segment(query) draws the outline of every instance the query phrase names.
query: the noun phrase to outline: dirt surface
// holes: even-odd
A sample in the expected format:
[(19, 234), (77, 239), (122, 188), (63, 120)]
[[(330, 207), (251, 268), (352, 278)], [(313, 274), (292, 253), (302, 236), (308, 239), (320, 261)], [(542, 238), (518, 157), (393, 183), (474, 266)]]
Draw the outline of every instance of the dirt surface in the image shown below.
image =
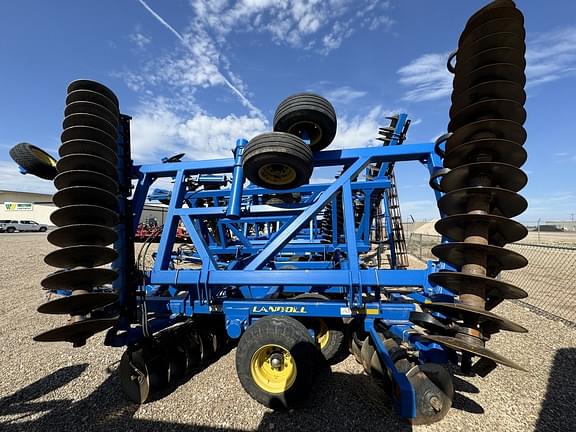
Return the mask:
[[(34, 310), (44, 300), (39, 281), (52, 270), (43, 263), (43, 256), (52, 249), (42, 234), (0, 235), (0, 258), (2, 273), (0, 291), (3, 295), (0, 305), (0, 431), (194, 431), (239, 430), (278, 431), (405, 431), (413, 430), (396, 416), (389, 398), (362, 370), (352, 357), (332, 368), (332, 373), (320, 376), (305, 407), (287, 412), (274, 412), (253, 401), (242, 389), (235, 372), (234, 350), (159, 400), (140, 406), (128, 402), (121, 393), (116, 367), (123, 350), (103, 346), (103, 334), (92, 337), (84, 348), (76, 349), (65, 343), (42, 344), (31, 341), (34, 335), (65, 323), (66, 317), (39, 314)], [(414, 431), (576, 431), (576, 330), (542, 317), (515, 304), (508, 303), (498, 307), (495, 312), (528, 328), (529, 334), (500, 333), (488, 343), (489, 348), (513, 360), (530, 371), (524, 374), (501, 366), (486, 378), (455, 376), (456, 394), (453, 407), (444, 420), (431, 426), (413, 427)]]

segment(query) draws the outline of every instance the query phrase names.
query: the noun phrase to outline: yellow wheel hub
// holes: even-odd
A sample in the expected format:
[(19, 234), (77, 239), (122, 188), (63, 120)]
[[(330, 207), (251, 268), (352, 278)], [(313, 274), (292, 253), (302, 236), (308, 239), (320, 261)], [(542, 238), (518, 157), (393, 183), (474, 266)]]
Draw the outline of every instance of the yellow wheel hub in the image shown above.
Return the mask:
[(293, 182), (296, 178), (297, 175), (295, 170), (291, 166), (283, 164), (274, 163), (270, 164), (267, 164), (261, 167), (258, 171), (258, 176), (268, 184), (279, 185), (284, 185)]
[(319, 344), (321, 350), (325, 348), (327, 345), (330, 339), (330, 333), (325, 321), (322, 319), (318, 319), (318, 323), (317, 327), (316, 336), (317, 343)]
[(294, 124), (289, 128), (288, 132), (297, 136), (303, 139), (305, 138), (309, 140), (311, 147), (317, 143), (321, 140), (322, 136), (322, 129), (314, 122), (303, 121)]
[(269, 344), (261, 347), (253, 354), (251, 361), (251, 374), (254, 381), (262, 390), (272, 394), (279, 394), (284, 392), (291, 388), (296, 379), (297, 373), (296, 365), (289, 351), (281, 346), (273, 344)]
[(31, 147), (30, 151), (35, 157), (41, 160), (49, 165), (53, 167), (56, 167), (56, 160), (51, 157), (43, 152), (37, 150)]

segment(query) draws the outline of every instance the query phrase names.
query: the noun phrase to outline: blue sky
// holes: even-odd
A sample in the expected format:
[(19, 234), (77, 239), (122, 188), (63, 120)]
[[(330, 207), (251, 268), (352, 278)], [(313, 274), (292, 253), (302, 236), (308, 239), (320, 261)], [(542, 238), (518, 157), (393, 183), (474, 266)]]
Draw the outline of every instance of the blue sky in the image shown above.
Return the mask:
[[(435, 1), (311, 0), (268, 1), (133, 0), (65, 1), (21, 1), (0, 3), (0, 174), (0, 189), (52, 191), (51, 183), (19, 175), (7, 152), (16, 142), (31, 142), (57, 155), (67, 82), (82, 77), (106, 83), (119, 96), (122, 112), (133, 116), (132, 130), (135, 162), (157, 162), (161, 157), (183, 151), (192, 159), (227, 157), (237, 136), (251, 137), (270, 128), (275, 107), (285, 97), (297, 91), (315, 91), (330, 99), (336, 107), (340, 127), (333, 148), (376, 145), (377, 128), (387, 123), (384, 117), (392, 112), (407, 112), (413, 120), (407, 143), (430, 141), (447, 129), (452, 76), (445, 71), (445, 57), (455, 46), (468, 17), (487, 2), (452, 0)], [(517, 1), (526, 18), (527, 42), (527, 140), (529, 185), (521, 192), (529, 200), (529, 208), (519, 220), (568, 219), (576, 210), (576, 147), (573, 141), (576, 134), (576, 2)], [(435, 217), (437, 213), (424, 167), (400, 164), (397, 171), (403, 215), (419, 219)]]

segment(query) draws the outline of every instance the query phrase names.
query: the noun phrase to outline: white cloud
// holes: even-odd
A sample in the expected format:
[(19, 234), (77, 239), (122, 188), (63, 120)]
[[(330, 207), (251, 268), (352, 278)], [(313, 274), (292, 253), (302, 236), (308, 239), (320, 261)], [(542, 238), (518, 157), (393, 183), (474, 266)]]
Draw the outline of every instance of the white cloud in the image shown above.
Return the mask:
[(151, 38), (150, 38), (139, 32), (130, 35), (129, 38), (138, 48), (142, 49), (146, 48), (147, 45), (151, 43)]
[(449, 53), (436, 54), (435, 53), (422, 55), (397, 71), (400, 76), (399, 82), (404, 85), (410, 88), (406, 93), (403, 99), (410, 101), (423, 101), (440, 99), (450, 95), (452, 88), (452, 82), (453, 76), (446, 70), (446, 60)]
[(343, 86), (327, 91), (323, 93), (324, 97), (325, 97), (334, 104), (348, 104), (352, 102), (365, 96), (367, 92), (354, 89), (348, 86)]
[(11, 161), (0, 161), (0, 189), (5, 190), (26, 192), (49, 193), (54, 193), (55, 191), (52, 181), (41, 179), (30, 174), (22, 175), (19, 171), (17, 164)]

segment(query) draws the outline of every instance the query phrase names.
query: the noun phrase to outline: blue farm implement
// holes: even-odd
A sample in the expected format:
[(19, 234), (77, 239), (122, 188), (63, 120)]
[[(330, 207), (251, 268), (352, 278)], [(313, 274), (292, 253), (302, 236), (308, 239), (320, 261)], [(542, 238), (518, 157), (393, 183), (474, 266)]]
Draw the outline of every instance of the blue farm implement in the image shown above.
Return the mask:
[[(410, 123), (405, 113), (392, 116), (389, 125), (378, 130), (382, 146), (337, 150), (327, 149), (336, 134), (337, 118), (331, 103), (309, 92), (290, 96), (279, 105), (273, 123), (274, 131), (236, 142), (233, 159), (185, 161), (181, 154), (150, 165), (133, 165), (130, 155), (130, 117), (120, 114), (118, 100), (111, 90), (93, 81), (75, 81), (68, 87), (62, 144), (56, 166), (53, 223), (58, 226), (47, 238), (59, 248), (45, 257), (48, 264), (62, 269), (43, 279), (42, 286), (59, 296), (39, 307), (39, 312), (70, 315), (68, 324), (36, 336), (37, 341), (67, 341), (81, 347), (91, 335), (107, 329), (105, 345), (127, 348), (118, 367), (123, 388), (130, 399), (143, 404), (151, 395), (196, 372), (226, 349), (236, 345), (236, 366), (240, 383), (254, 399), (272, 408), (284, 409), (307, 396), (318, 366), (339, 362), (351, 352), (370, 374), (388, 389), (400, 416), (418, 425), (443, 419), (451, 405), (454, 391), (450, 372), (458, 366), (464, 373), (486, 375), (498, 364), (523, 369), (485, 346), (490, 337), (501, 330), (524, 332), (524, 328), (491, 312), (502, 300), (526, 297), (525, 291), (497, 279), (499, 271), (524, 267), (526, 259), (502, 246), (523, 238), (527, 231), (511, 218), (524, 211), (527, 202), (517, 193), (527, 181), (519, 167), (526, 161), (524, 121), (524, 32), (522, 15), (511, 1), (496, 1), (476, 13), (468, 22), (447, 67), (455, 74), (448, 133), (433, 143), (404, 144)], [(397, 164), (416, 163), (429, 173), (442, 219), (435, 225), (444, 240), (432, 250), (439, 259), (420, 269), (410, 269), (403, 235), (394, 169)], [(164, 224), (146, 231), (139, 223), (146, 200), (157, 200), (168, 206)], [(333, 169), (334, 180), (326, 183), (310, 182), (317, 167)], [(161, 178), (172, 185), (170, 190), (150, 188)], [(139, 254), (135, 257), (135, 235), (141, 241)], [(21, 160), (33, 174), (35, 165)]]

